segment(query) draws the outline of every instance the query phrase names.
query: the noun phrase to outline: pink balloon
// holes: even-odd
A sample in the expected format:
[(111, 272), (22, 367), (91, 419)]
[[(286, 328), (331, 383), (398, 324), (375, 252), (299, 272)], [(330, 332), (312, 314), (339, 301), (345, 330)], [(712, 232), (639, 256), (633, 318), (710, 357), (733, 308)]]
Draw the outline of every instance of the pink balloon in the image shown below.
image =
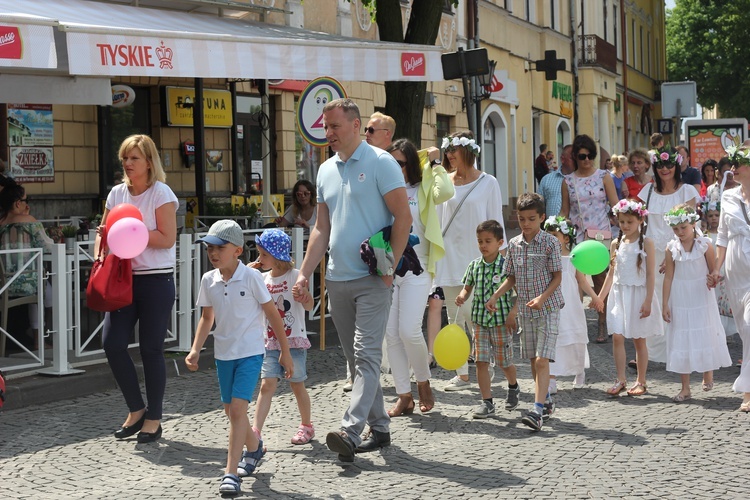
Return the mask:
[(123, 259), (131, 259), (141, 254), (146, 248), (148, 244), (148, 230), (146, 226), (142, 221), (132, 217), (126, 217), (114, 222), (106, 234), (107, 245), (113, 254)]

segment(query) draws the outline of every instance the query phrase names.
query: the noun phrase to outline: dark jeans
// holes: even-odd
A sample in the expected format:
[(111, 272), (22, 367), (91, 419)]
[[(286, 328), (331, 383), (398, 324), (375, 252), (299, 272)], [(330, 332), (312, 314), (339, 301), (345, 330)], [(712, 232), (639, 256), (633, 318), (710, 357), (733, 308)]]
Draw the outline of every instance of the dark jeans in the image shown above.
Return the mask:
[[(133, 275), (133, 305), (105, 314), (103, 333), (103, 347), (115, 379), (123, 394), (130, 412), (138, 411), (146, 407), (146, 420), (160, 420), (162, 416), (162, 405), (166, 382), (166, 372), (163, 351), (163, 346), (175, 297), (174, 276), (171, 274)], [(144, 404), (134, 363), (128, 351), (128, 344), (137, 321), (139, 324), (139, 336), (140, 350), (144, 372), (146, 393), (148, 407)]]

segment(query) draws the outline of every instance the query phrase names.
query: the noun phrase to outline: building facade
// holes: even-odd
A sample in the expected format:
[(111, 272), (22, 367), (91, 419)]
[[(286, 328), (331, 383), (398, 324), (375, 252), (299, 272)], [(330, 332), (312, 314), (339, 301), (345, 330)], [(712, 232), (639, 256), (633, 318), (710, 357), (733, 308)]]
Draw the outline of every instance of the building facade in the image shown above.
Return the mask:
[[(484, 46), (497, 65), (485, 100), (467, 99), (477, 110), (482, 151), (480, 168), (498, 177), (504, 203), (512, 208), (519, 193), (534, 190), (533, 162), (540, 144), (546, 143), (557, 156), (577, 133), (588, 133), (610, 154), (646, 144), (660, 111), (658, 89), (665, 76), (664, 5), (657, 0), (604, 0), (600, 2), (573, 0), (462, 0), (456, 8), (445, 2), (436, 45), (442, 53)], [(111, 75), (107, 76), (115, 98), (114, 107), (98, 103), (53, 104), (39, 112), (53, 123), (50, 133), (28, 146), (42, 149), (53, 161), (52, 176), (25, 179), (27, 191), (34, 198), (33, 213), (41, 219), (64, 214), (87, 215), (101, 210), (102, 200), (122, 174), (116, 151), (123, 138), (134, 132), (153, 136), (163, 156), (168, 183), (184, 202), (199, 191), (189, 148), (196, 139), (192, 124), (196, 79), (185, 77)], [(219, 72), (203, 78), (205, 115), (205, 192), (208, 197), (228, 198), (232, 194), (256, 194), (266, 182), (274, 193), (288, 192), (299, 177), (313, 179), (318, 165), (326, 158), (327, 150), (307, 145), (299, 131), (296, 111), (302, 91), (310, 79), (268, 79), (268, 107), (263, 107), (262, 85), (249, 78), (230, 78)], [(360, 0), (235, 0), (232, 8), (216, 6), (222, 2), (190, 2), (202, 17), (228, 18), (282, 29), (378, 42), (378, 29)], [(449, 133), (470, 128), (461, 80), (432, 79), (427, 86), (420, 147), (436, 145)], [(386, 105), (383, 82), (340, 79), (347, 95), (359, 103), (363, 119)], [(14, 162), (9, 132), (18, 102), (5, 99), (1, 110), (10, 120), (0, 130), (0, 158), (11, 167)], [(566, 65), (549, 81), (536, 65), (550, 50)], [(0, 77), (29, 78), (39, 72), (0, 66)], [(63, 0), (61, 10), (85, 3), (93, 15), (106, 5), (93, 1)], [(411, 12), (410, 0), (401, 0), (401, 15), (405, 28)], [(134, 51), (128, 55), (130, 64), (149, 63)], [(263, 161), (270, 162), (270, 178), (261, 179)], [(76, 26), (55, 28), (55, 32), (69, 36)], [(162, 15), (167, 23), (171, 12), (150, 9), (149, 14)], [(119, 54), (112, 49), (111, 60), (116, 67)], [(4, 20), (0, 10), (0, 27), (12, 24)], [(102, 61), (110, 57), (105, 49), (101, 49)]]

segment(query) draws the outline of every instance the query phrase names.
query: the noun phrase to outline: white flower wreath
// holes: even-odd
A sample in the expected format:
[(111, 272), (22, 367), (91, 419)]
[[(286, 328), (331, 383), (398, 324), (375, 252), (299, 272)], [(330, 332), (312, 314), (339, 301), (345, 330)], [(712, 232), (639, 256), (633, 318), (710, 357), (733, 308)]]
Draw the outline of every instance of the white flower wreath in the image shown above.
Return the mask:
[(474, 139), (470, 139), (466, 137), (444, 137), (441, 145), (441, 149), (445, 151), (449, 148), (464, 147), (470, 150), (475, 156), (479, 156), (480, 152), (480, 148)]

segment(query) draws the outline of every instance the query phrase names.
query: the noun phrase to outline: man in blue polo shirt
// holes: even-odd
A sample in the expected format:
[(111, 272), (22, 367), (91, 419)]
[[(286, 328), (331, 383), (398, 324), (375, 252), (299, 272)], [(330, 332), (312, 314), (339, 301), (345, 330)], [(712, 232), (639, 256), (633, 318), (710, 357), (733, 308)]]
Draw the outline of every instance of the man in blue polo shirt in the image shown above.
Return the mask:
[[(308, 279), (328, 249), (329, 255), (326, 277), (330, 311), (348, 363), (355, 369), (350, 405), (343, 417), (340, 431), (327, 433), (326, 443), (331, 450), (337, 452), (341, 461), (352, 462), (355, 453), (375, 450), (390, 444), (389, 417), (385, 409), (380, 382), (380, 368), (382, 357), (382, 346), (391, 303), (393, 268), (384, 276), (370, 276), (368, 267), (360, 258), (359, 249), (362, 242), (388, 225), (392, 225), (391, 242), (395, 263), (399, 262), (407, 242), (412, 221), (402, 172), (400, 167), (390, 154), (360, 139), (361, 120), (358, 106), (349, 99), (338, 99), (328, 103), (323, 109), (323, 121), (330, 147), (336, 154), (320, 166), (317, 178), (317, 221), (311, 232), (307, 251), (294, 289), (307, 288)], [(361, 436), (366, 423), (370, 428), (369, 435), (363, 442)]]

